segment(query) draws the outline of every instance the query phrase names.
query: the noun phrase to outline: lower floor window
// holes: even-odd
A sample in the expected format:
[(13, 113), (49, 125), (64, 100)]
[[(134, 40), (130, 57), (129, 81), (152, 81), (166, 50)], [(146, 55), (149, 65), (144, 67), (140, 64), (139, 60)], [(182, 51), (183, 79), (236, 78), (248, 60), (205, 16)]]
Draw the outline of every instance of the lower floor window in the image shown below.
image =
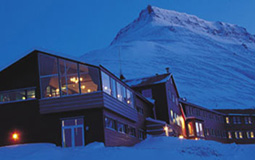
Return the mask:
[(241, 140), (243, 137), (242, 132), (240, 131), (236, 131), (235, 134), (235, 138), (238, 139), (240, 138)]
[(228, 139), (232, 139), (232, 135), (231, 132), (228, 132)]
[(126, 125), (122, 123), (118, 122), (117, 125), (117, 131), (121, 133), (127, 133), (127, 125)]
[(246, 132), (247, 136), (248, 139), (253, 138), (254, 138), (254, 132), (252, 131), (248, 131)]
[(105, 118), (105, 124), (106, 128), (107, 128), (111, 129), (116, 130), (116, 121), (110, 118), (106, 117)]
[(129, 128), (130, 134), (131, 136), (136, 137), (136, 129), (132, 127)]

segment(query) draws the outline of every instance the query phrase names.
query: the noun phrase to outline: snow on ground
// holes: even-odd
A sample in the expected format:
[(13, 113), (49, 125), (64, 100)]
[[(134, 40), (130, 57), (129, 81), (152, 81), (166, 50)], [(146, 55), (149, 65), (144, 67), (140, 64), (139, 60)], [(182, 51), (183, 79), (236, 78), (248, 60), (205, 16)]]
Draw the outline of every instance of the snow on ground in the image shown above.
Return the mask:
[(226, 144), (222, 144), (217, 142), (211, 141), (197, 140), (199, 141), (192, 140), (188, 140), (171, 137), (149, 137), (144, 141), (132, 147), (104, 147), (103, 143), (97, 143), (97, 142), (90, 144), (85, 147), (71, 148), (65, 148), (57, 147), (52, 144), (43, 143), (39, 144), (30, 144), (16, 145), (4, 147), (0, 147), (0, 159), (3, 160), (71, 160), (80, 160), (84, 159), (89, 160), (128, 160), (143, 159), (154, 160), (177, 159), (181, 160), (192, 159), (200, 160), (207, 159), (222, 159), (226, 160), (245, 159), (252, 159), (255, 155), (254, 149), (255, 145), (246, 145)]

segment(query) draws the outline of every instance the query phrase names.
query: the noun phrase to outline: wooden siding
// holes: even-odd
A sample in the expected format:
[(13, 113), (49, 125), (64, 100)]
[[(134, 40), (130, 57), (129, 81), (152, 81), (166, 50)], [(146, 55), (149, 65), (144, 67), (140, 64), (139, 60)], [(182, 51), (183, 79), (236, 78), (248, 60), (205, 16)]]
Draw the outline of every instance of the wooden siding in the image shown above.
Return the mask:
[(104, 107), (113, 111), (114, 112), (115, 112), (133, 121), (137, 121), (138, 119), (138, 117), (136, 109), (132, 108), (126, 104), (120, 101), (115, 98), (114, 98), (106, 93), (103, 93), (103, 95)]
[[(145, 129), (145, 125), (142, 124), (144, 124), (142, 120), (140, 123), (139, 123), (131, 121), (123, 117), (112, 112), (108, 110), (104, 109), (103, 114), (104, 112), (104, 117), (108, 117), (118, 122), (120, 122), (130, 127), (134, 127), (136, 130), (136, 138), (128, 134), (130, 133), (125, 134), (123, 133), (119, 133), (118, 131), (104, 127), (105, 139), (105, 145), (108, 146), (131, 146), (141, 141), (139, 140), (138, 135), (138, 129), (140, 128)], [(105, 124), (104, 125), (105, 127)]]
[(96, 93), (92, 93), (81, 95), (76, 95), (63, 97), (55, 98), (43, 99), (39, 100), (40, 108), (40, 112), (41, 114), (52, 113), (68, 111), (71, 111), (83, 109), (102, 108), (103, 106), (103, 93), (101, 92), (94, 92)]
[(136, 121), (138, 120), (137, 113), (137, 111), (126, 104), (122, 102), (103, 92), (97, 92), (88, 94), (80, 95), (76, 95), (63, 97), (43, 99), (39, 100), (40, 108), (40, 113), (42, 114), (53, 113), (78, 110), (83, 109), (103, 108), (104, 107), (109, 109), (131, 120)]

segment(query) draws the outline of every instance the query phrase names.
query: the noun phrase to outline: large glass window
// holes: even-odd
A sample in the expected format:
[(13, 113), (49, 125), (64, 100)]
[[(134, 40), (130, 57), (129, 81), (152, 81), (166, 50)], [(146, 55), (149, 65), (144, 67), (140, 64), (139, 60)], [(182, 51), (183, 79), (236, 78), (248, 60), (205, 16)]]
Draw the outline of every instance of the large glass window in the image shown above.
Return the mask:
[(59, 92), (59, 88), (58, 71), (58, 62), (56, 57), (54, 57), (42, 54), (39, 54), (39, 64), (41, 80), (41, 93), (43, 98), (46, 97), (56, 97), (60, 96)]
[(79, 66), (80, 74), (80, 81), (81, 89), (81, 93), (87, 93), (94, 92), (99, 90), (99, 83), (100, 85), (99, 77), (99, 73), (98, 69), (85, 65), (80, 64)]
[(103, 91), (110, 95), (111, 95), (110, 81), (110, 77), (106, 74), (103, 72), (101, 72), (102, 76), (102, 81)]
[(103, 72), (101, 72), (102, 82), (103, 91), (115, 98), (116, 98), (120, 101), (125, 103), (131, 107), (134, 108), (133, 95), (133, 94), (130, 90), (125, 87), (120, 83), (115, 80), (105, 73)]
[(39, 64), (40, 72), (40, 76), (56, 75), (58, 74), (58, 67), (57, 58), (52, 56), (50, 56), (43, 54), (39, 54), (39, 60), (40, 58)]
[(40, 73), (42, 98), (55, 97), (84, 93), (88, 93), (98, 91), (100, 82), (99, 75), (99, 69), (85, 65), (70, 61), (62, 59), (51, 56), (40, 54), (39, 57)]
[(130, 107), (134, 108), (133, 97), (133, 93), (129, 90), (127, 88), (127, 103)]
[(123, 98), (122, 87), (120, 83), (116, 82), (117, 86), (117, 96), (118, 100), (123, 101)]
[(72, 62), (65, 60), (60, 59), (59, 62), (61, 82), (61, 93), (62, 95), (66, 95), (79, 94), (79, 85), (78, 68), (77, 63)]
[(111, 80), (111, 95), (115, 98), (117, 98), (116, 83), (116, 82), (112, 77)]
[(52, 76), (48, 77), (45, 77), (41, 78), (41, 84), (42, 96), (43, 98), (52, 97), (56, 97), (60, 96), (59, 91), (59, 85), (58, 76)]

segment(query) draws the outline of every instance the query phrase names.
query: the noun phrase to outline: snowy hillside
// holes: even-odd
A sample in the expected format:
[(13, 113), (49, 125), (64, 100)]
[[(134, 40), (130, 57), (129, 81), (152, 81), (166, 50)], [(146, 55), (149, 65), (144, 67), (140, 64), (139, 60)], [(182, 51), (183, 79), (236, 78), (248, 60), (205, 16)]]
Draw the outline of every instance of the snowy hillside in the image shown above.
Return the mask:
[(180, 139), (172, 137), (152, 137), (154, 138), (149, 138), (141, 143), (133, 147), (106, 147), (101, 143), (92, 143), (85, 147), (75, 148), (63, 148), (57, 147), (52, 144), (29, 144), (13, 146), (3, 147), (0, 148), (0, 159), (3, 160), (71, 160), (80, 160), (84, 159), (91, 160), (128, 160), (145, 159), (149, 160), (166, 159), (176, 159), (187, 160), (194, 159), (198, 160), (209, 159), (216, 160), (220, 159), (225, 160), (246, 159), (250, 159), (255, 156), (254, 149), (255, 145), (245, 145), (227, 144), (223, 144), (211, 141), (207, 141), (199, 140), (199, 141)]
[(83, 61), (97, 65), (101, 64), (117, 75), (119, 76), (120, 60), (124, 76), (129, 79), (152, 75), (156, 73), (164, 73), (166, 67), (169, 67), (174, 76), (181, 96), (186, 98), (191, 102), (210, 108), (250, 108), (255, 107), (255, 36), (247, 32), (246, 29), (238, 26), (221, 22), (210, 22), (197, 18), (199, 17), (149, 6), (141, 12), (138, 18), (120, 31), (112, 42), (108, 47), (90, 52), (85, 54), (81, 57)]

